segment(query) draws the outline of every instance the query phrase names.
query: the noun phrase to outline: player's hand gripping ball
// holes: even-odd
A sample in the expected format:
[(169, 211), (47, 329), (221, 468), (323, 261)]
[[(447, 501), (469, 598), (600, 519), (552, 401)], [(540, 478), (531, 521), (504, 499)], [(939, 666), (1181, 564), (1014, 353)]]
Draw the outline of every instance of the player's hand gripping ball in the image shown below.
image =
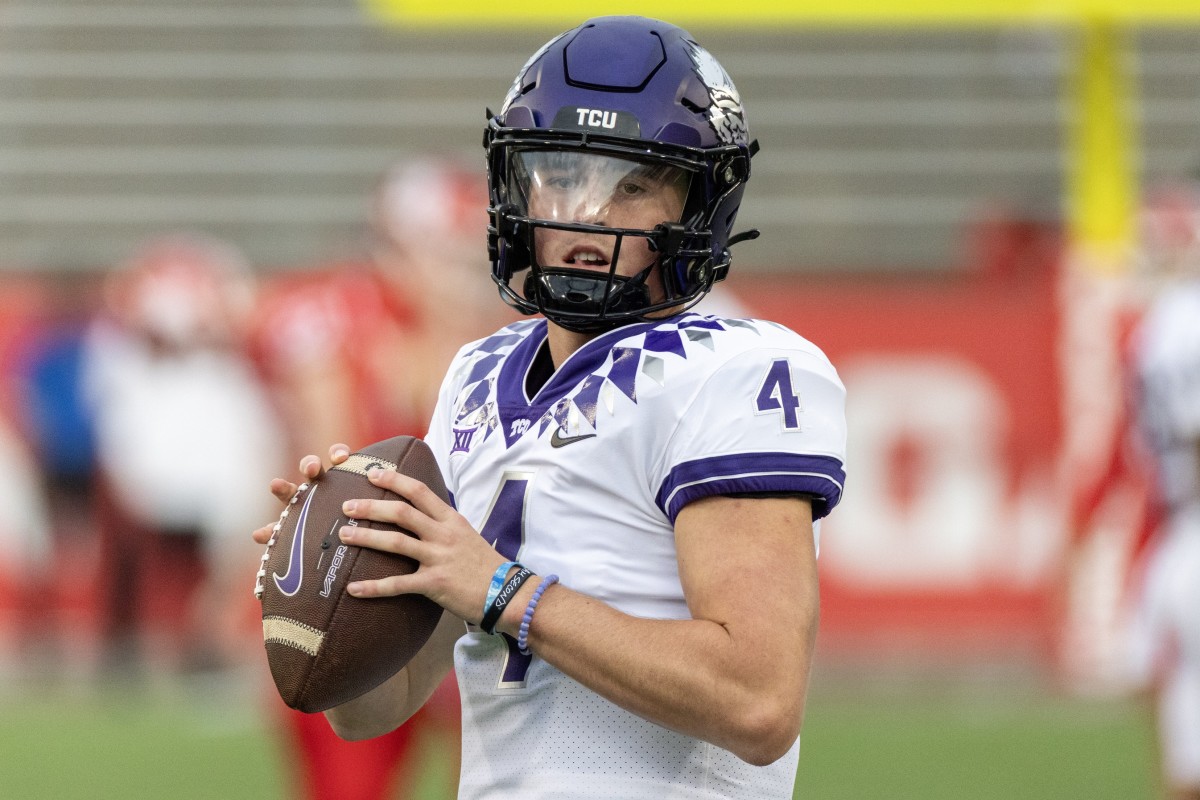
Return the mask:
[(261, 601), (267, 659), (278, 690), (287, 705), (304, 712), (319, 712), (344, 703), (372, 690), (405, 666), (431, 635), (443, 610), (425, 596), (412, 594), (381, 598), (354, 598), (344, 590), (352, 580), (371, 580), (416, 571), (418, 562), (399, 555), (341, 543), (337, 530), (347, 524), (394, 530), (402, 530), (387, 523), (348, 519), (341, 511), (343, 502), (350, 499), (402, 500), (392, 492), (373, 485), (365, 475), (371, 467), (390, 468), (424, 482), (445, 501), (450, 502), (437, 462), (425, 442), (403, 435), (368, 446), (310, 483), (300, 485), (272, 531), (254, 592)]

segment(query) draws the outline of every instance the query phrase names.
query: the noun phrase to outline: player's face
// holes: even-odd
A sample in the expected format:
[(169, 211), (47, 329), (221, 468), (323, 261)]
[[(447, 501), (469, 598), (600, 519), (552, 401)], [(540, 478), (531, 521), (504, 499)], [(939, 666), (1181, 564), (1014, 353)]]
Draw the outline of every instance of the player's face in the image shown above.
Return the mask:
[[(581, 223), (616, 229), (650, 230), (661, 223), (681, 221), (690, 175), (682, 169), (593, 154), (548, 152), (522, 154), (527, 177), (528, 217), (567, 223)], [(617, 237), (609, 234), (539, 228), (534, 235), (536, 262), (544, 268), (570, 268), (608, 272), (617, 254), (617, 273), (624, 276), (633, 276), (657, 260), (647, 238), (636, 236), (622, 236), (618, 255)]]

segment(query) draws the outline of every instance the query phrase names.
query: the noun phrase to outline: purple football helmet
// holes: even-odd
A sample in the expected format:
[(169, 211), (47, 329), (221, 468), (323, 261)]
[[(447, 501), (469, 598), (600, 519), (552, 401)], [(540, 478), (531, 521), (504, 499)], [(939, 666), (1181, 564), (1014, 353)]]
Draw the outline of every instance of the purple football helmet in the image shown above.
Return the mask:
[[(751, 142), (738, 92), (722, 66), (684, 30), (660, 21), (630, 15), (594, 18), (546, 43), (520, 70), (498, 114), (491, 114), (485, 134), (490, 190), (489, 247), (493, 276), (506, 302), (526, 314), (540, 313), (570, 331), (596, 332), (696, 303), (729, 271), (731, 244), (757, 236), (757, 231), (731, 234), (757, 142)], [(622, 250), (635, 264), (617, 273)], [(664, 198), (647, 213), (645, 202), (648, 197)], [(566, 233), (573, 236), (575, 244), (557, 246)]]

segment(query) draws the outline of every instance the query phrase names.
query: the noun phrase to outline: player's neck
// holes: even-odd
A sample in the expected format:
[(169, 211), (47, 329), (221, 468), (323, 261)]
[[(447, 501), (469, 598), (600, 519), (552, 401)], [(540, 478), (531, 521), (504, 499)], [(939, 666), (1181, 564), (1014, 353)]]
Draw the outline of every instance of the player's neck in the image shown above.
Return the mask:
[(575, 352), (598, 335), (598, 333), (580, 333), (562, 328), (552, 323), (548, 323), (548, 336), (547, 336), (551, 358), (555, 369), (559, 367)]

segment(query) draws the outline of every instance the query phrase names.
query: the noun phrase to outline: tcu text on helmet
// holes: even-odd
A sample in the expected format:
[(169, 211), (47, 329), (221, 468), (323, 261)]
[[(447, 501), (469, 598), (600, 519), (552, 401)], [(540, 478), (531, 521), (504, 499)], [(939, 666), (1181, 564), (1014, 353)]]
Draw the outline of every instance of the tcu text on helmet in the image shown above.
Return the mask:
[(614, 129), (617, 125), (618, 115), (616, 111), (606, 111), (598, 109), (576, 108), (576, 112), (578, 115), (578, 125), (596, 128)]

